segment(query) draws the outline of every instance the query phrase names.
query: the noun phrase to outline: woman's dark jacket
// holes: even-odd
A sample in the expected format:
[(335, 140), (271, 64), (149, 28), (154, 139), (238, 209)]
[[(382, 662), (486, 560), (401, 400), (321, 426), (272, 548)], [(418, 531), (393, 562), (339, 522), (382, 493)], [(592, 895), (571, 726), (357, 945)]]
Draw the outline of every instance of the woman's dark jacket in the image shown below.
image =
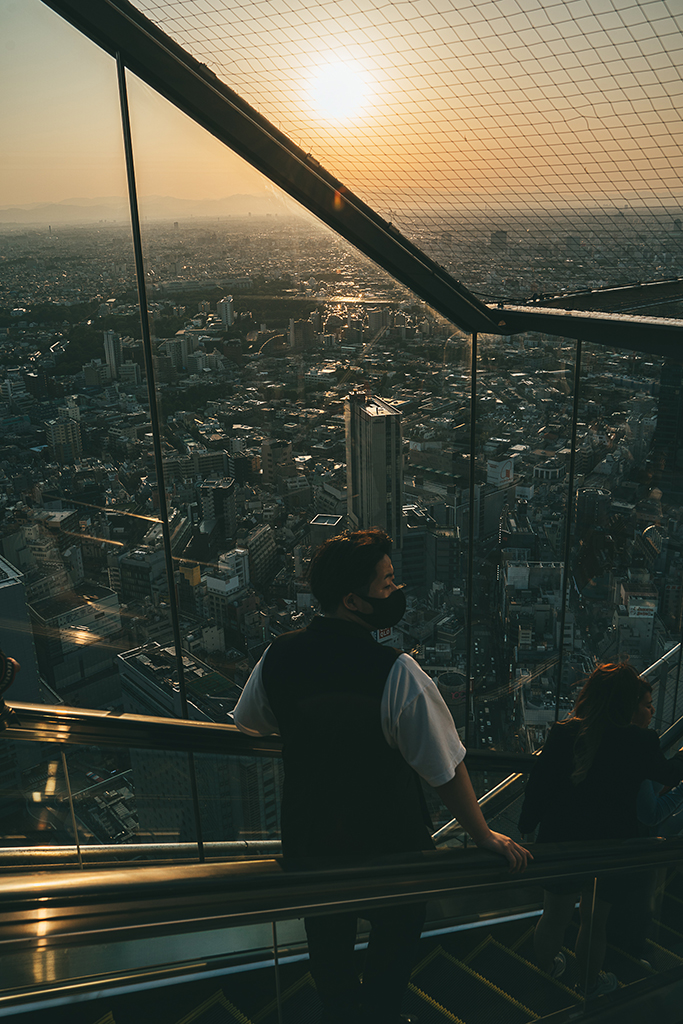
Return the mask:
[(570, 779), (574, 766), (574, 746), (581, 723), (570, 721), (553, 725), (546, 742), (531, 771), (519, 823), (520, 832), (526, 836), (540, 824), (537, 842), (577, 841), (587, 839), (618, 839), (638, 836), (636, 804), (638, 790), (643, 779), (652, 779), (665, 786), (672, 785), (683, 779), (683, 752), (669, 759), (662, 754), (657, 733), (631, 725), (625, 727), (609, 726), (603, 734), (593, 764), (584, 779), (577, 786)]

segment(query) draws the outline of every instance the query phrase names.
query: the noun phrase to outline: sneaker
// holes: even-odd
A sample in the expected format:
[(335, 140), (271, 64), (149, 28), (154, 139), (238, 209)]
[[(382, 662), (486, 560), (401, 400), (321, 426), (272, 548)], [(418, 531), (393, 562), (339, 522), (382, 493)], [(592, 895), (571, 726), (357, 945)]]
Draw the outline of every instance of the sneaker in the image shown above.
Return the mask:
[(588, 992), (586, 996), (586, 1000), (591, 1000), (603, 995), (608, 994), (614, 991), (620, 986), (616, 975), (610, 972), (600, 972), (596, 983)]
[(566, 958), (563, 952), (560, 952), (555, 956), (553, 964), (549, 972), (551, 978), (556, 979), (560, 977), (564, 974), (566, 967)]

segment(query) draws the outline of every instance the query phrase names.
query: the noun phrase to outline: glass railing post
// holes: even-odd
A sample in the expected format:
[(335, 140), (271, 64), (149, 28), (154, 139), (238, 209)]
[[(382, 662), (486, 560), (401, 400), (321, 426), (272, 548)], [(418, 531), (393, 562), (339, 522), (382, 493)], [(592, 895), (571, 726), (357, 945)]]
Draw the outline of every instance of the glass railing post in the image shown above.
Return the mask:
[(80, 869), (84, 868), (82, 857), (78, 830), (68, 768), (66, 757), (63, 748), (60, 750), (68, 798), (72, 826), (79, 864)]
[(279, 967), (279, 959), (276, 921), (274, 919), (272, 923), (273, 947), (274, 972), (277, 1006), (277, 1014), (278, 1024), (283, 1024), (283, 1009)]
[(476, 332), (471, 334), (471, 372), (470, 395), (470, 450), (469, 483), (468, 538), (467, 580), (465, 592), (467, 596), (466, 607), (465, 667), (466, 687), (465, 743), (466, 747), (470, 741), (470, 723), (474, 716), (474, 704), (472, 662), (473, 622), (473, 613), (474, 595), (473, 591), (474, 567), (475, 490), (475, 473), (476, 427), (477, 422), (476, 411), (477, 368), (478, 336)]
[[(171, 615), (182, 717), (189, 718), (182, 654), (182, 644), (175, 586), (175, 578), (165, 485), (161, 439), (161, 428), (157, 403), (145, 276), (145, 272), (133, 151), (125, 68), (120, 51), (116, 56), (122, 128), (123, 132), (131, 221), (133, 236), (138, 294), (147, 385), (155, 467), (157, 476), (159, 505), (168, 587), (169, 604)], [(199, 860), (203, 863), (204, 855), (197, 783), (193, 754), (188, 753), (188, 768), (194, 811), (194, 821)]]
[(581, 340), (577, 339), (576, 343), (570, 457), (567, 488), (567, 507), (565, 519), (564, 562), (562, 573), (562, 586), (558, 646), (558, 669), (556, 679), (555, 708), (555, 722), (560, 716), (560, 704), (563, 667), (565, 628), (569, 585), (574, 499), (574, 488), (576, 457), (577, 429), (579, 410), (580, 379), (581, 369)]

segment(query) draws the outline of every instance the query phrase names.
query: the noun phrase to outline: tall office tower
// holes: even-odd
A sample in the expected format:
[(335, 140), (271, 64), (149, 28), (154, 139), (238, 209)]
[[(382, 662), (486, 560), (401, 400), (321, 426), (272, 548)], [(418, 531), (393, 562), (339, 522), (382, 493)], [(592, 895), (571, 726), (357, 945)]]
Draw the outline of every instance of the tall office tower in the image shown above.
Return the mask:
[(233, 299), (232, 294), (224, 298), (216, 304), (216, 312), (221, 318), (225, 331), (233, 324), (235, 319), (233, 305)]
[(82, 457), (82, 444), (80, 423), (69, 417), (61, 418), (47, 421), (45, 425), (47, 443), (52, 455), (59, 464), (71, 464)]
[(263, 524), (250, 531), (246, 539), (249, 562), (249, 569), (251, 580), (256, 587), (260, 587), (269, 583), (275, 575), (280, 566), (280, 562), (273, 530), (268, 524)]
[(363, 394), (352, 394), (345, 401), (346, 453), (347, 469), (347, 508), (349, 527), (353, 529), (382, 528), (392, 537), (397, 551), (401, 550), (402, 540), (403, 465), (401, 415), (396, 409), (381, 399)]
[(654, 484), (662, 490), (662, 501), (666, 504), (677, 503), (683, 494), (683, 363), (666, 360), (662, 365), (661, 372), (656, 429), (653, 437), (651, 453), (654, 471)]
[(507, 231), (501, 230), (493, 231), (490, 236), (491, 248), (497, 250), (502, 250), (506, 249), (508, 244), (507, 239)]
[(236, 506), (235, 481), (231, 478), (221, 478), (223, 479), (205, 481), (200, 488), (203, 519), (208, 520), (221, 520), (224, 538), (229, 539), (233, 537), (236, 531)]
[(118, 371), (121, 361), (121, 343), (119, 335), (113, 331), (103, 331), (103, 337), (104, 351), (106, 363), (110, 370), (112, 379), (117, 379)]

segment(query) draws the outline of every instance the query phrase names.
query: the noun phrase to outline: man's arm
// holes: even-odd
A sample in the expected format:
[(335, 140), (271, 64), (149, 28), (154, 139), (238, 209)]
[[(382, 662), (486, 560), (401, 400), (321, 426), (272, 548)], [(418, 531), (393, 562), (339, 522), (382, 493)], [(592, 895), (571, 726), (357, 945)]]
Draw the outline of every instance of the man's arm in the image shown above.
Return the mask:
[(242, 732), (252, 736), (278, 734), (279, 730), (277, 721), (274, 716), (266, 695), (262, 679), (262, 668), (264, 660), (268, 651), (266, 651), (253, 670), (232, 713), (233, 721)]
[(490, 830), (485, 821), (470, 782), (469, 775), (463, 763), (466, 751), (459, 738), (451, 715), (435, 684), (411, 657), (402, 655), (395, 663), (388, 677), (383, 696), (383, 731), (388, 744), (399, 749), (404, 758), (435, 791), (479, 846), (500, 854), (508, 860), (512, 871), (522, 870), (531, 858), (530, 853), (508, 837)]
[(511, 872), (522, 871), (532, 857), (528, 850), (516, 843), (509, 837), (491, 830), (485, 820), (475, 795), (466, 766), (462, 761), (457, 767), (454, 776), (449, 782), (435, 788), (445, 805), (468, 833), (479, 847), (503, 855), (509, 863)]

